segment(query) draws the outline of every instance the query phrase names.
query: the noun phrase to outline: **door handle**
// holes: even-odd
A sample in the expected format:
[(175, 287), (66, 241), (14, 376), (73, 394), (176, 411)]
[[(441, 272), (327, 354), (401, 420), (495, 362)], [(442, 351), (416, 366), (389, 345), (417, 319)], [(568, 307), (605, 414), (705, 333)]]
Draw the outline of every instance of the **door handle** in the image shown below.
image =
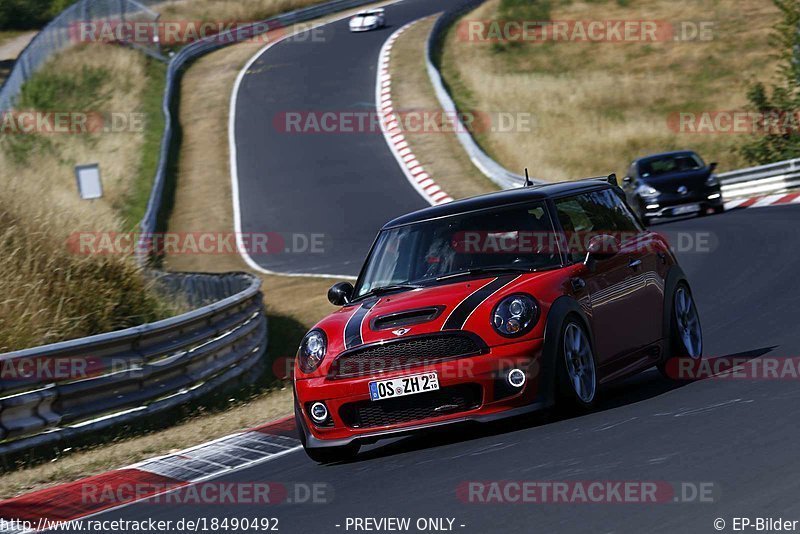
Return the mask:
[(641, 266), (643, 260), (639, 259), (634, 259), (636, 260), (631, 260), (628, 265), (631, 269), (635, 269)]

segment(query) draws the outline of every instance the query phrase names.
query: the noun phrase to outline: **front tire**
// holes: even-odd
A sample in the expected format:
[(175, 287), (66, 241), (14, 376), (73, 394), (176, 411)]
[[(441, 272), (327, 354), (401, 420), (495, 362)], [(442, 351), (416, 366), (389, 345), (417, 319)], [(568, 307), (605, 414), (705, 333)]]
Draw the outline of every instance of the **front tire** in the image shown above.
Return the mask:
[(698, 362), (703, 359), (703, 345), (702, 330), (696, 306), (690, 288), (686, 282), (680, 282), (673, 293), (668, 336), (668, 348), (669, 352), (664, 360), (658, 367), (662, 375), (673, 380), (681, 380), (686, 379), (677, 374), (677, 360), (688, 359)]
[(596, 364), (589, 336), (583, 324), (574, 317), (566, 318), (561, 331), (557, 355), (557, 389), (560, 406), (584, 411), (592, 408), (595, 402), (598, 387), (597, 378)]

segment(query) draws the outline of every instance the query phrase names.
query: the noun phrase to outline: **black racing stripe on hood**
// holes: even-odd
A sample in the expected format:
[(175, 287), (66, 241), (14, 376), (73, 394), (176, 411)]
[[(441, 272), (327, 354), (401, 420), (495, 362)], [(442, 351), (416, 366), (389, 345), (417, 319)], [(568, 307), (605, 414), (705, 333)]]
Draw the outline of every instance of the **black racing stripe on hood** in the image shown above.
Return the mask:
[(490, 296), (520, 276), (518, 275), (505, 275), (499, 277), (472, 293), (455, 307), (443, 325), (442, 330), (458, 329), (462, 329), (472, 312), (484, 301)]
[(363, 343), (361, 332), (363, 322), (370, 309), (377, 303), (377, 298), (363, 303), (354, 313), (350, 318), (345, 326), (344, 337), (345, 349), (348, 349)]

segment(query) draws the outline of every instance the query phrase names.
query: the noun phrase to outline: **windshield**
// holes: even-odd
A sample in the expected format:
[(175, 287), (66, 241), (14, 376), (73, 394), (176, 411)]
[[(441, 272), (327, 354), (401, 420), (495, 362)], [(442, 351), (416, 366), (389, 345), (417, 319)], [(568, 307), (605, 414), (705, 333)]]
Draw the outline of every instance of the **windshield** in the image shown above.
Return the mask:
[(479, 269), (519, 269), (536, 270), (560, 265), (560, 257), (553, 240), (554, 230), (543, 203), (539, 202), (511, 208), (488, 210), (451, 216), (385, 230), (380, 233), (360, 278), (356, 284), (354, 295), (358, 297), (383, 286), (424, 284), (456, 273)]
[(666, 174), (700, 169), (705, 166), (703, 161), (695, 154), (680, 154), (676, 155), (670, 155), (642, 161), (639, 165), (640, 174), (642, 178), (655, 177)]

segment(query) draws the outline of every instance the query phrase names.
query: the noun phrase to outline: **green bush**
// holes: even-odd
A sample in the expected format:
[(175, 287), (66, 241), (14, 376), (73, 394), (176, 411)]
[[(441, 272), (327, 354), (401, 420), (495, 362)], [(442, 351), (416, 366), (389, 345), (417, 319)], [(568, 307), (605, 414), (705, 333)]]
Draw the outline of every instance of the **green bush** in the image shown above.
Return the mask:
[(764, 119), (759, 121), (757, 134), (742, 146), (741, 151), (746, 160), (752, 164), (765, 164), (800, 156), (800, 130), (798, 122), (800, 115), (800, 34), (797, 30), (800, 26), (800, 4), (795, 0), (772, 0), (781, 11), (783, 18), (780, 24), (776, 26), (772, 38), (780, 58), (779, 80), (768, 89), (763, 83), (759, 82), (748, 89), (748, 100), (753, 111), (758, 112)]
[(15, 30), (40, 28), (74, 2), (76, 0), (1, 0), (0, 5), (0, 30)]

